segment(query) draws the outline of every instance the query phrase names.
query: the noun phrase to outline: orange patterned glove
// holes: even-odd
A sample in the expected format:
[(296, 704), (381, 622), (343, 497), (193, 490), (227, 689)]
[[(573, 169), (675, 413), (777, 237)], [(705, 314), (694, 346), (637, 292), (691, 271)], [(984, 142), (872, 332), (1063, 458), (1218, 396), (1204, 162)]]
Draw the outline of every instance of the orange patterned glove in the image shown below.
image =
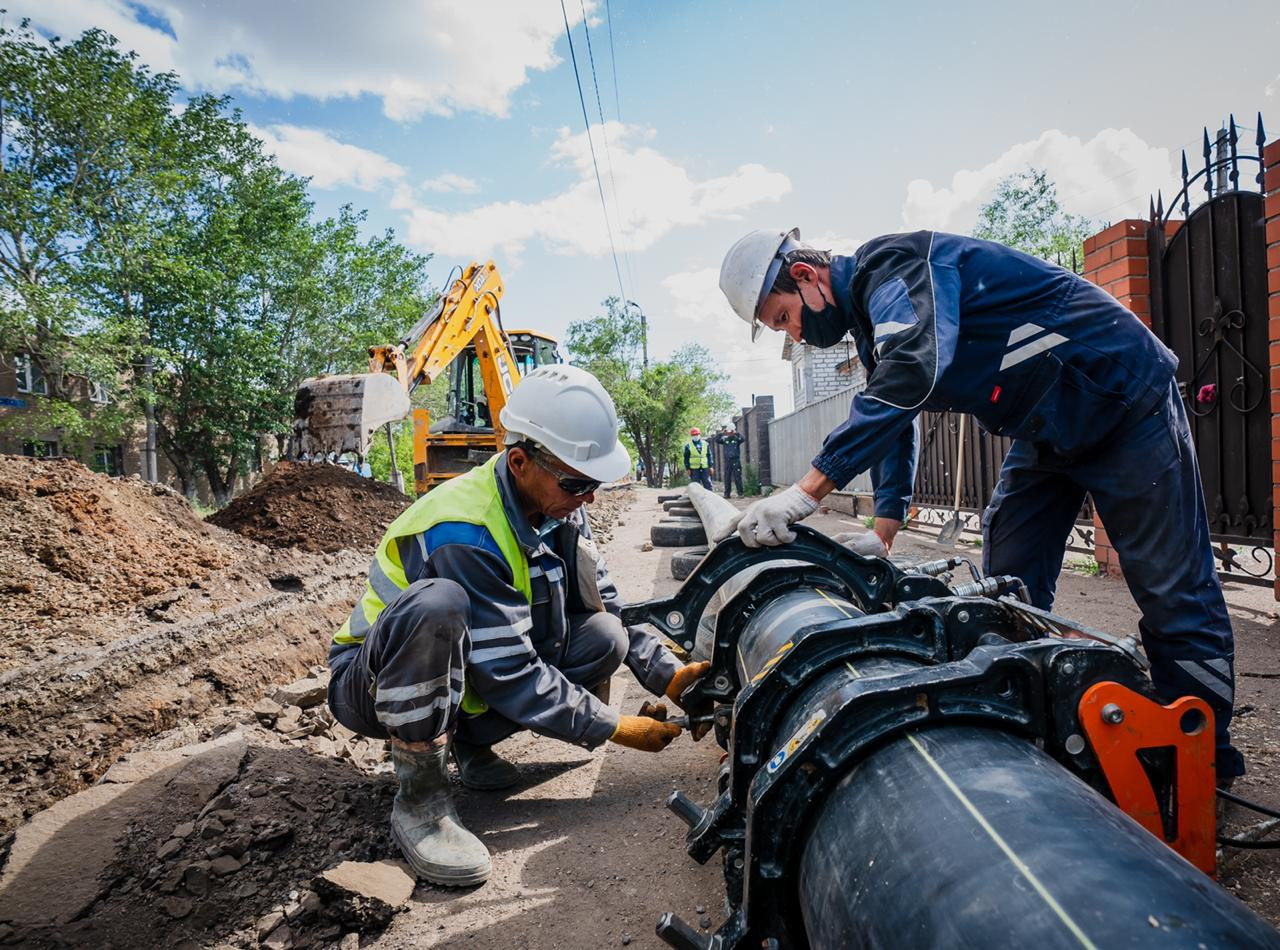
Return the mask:
[[(703, 677), (709, 670), (711, 665), (709, 661), (702, 661), (687, 664), (675, 673), (664, 694), (691, 716), (703, 716), (710, 715), (712, 711), (710, 703), (699, 704), (696, 709), (686, 705), (682, 698), (687, 689)], [(690, 731), (694, 740), (699, 741), (710, 729), (710, 722), (704, 722), (691, 726)]]
[(660, 752), (681, 733), (680, 726), (645, 715), (624, 715), (619, 718), (618, 725), (610, 739), (614, 742), (629, 748), (652, 752)]

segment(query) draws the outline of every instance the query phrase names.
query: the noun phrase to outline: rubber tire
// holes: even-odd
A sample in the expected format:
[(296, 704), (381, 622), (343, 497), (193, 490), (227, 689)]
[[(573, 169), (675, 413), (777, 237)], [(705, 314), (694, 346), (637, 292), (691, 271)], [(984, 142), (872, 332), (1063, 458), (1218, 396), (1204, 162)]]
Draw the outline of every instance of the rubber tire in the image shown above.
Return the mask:
[(669, 508), (665, 509), (665, 513), (669, 516), (674, 517), (697, 517), (697, 511), (693, 506), (681, 505), (677, 505)]
[(672, 578), (678, 581), (683, 581), (690, 575), (700, 561), (708, 553), (709, 547), (698, 547), (688, 550), (674, 553), (671, 560), (670, 570)]
[(654, 546), (667, 547), (688, 547), (708, 544), (708, 540), (701, 521), (695, 520), (664, 521), (651, 526), (651, 539)]
[(658, 496), (658, 500), (660, 503), (671, 502), (688, 497), (682, 493), (665, 493)]

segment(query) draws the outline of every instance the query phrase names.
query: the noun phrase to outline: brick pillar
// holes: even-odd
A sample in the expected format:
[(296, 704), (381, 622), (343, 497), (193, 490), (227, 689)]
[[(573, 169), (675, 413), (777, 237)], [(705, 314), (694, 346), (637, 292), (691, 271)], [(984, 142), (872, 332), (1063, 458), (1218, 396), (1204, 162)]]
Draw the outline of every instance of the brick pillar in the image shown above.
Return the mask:
[[(1273, 527), (1275, 531), (1273, 553), (1280, 557), (1280, 139), (1265, 146), (1263, 153), (1265, 202), (1264, 211), (1266, 217), (1265, 234), (1269, 286), (1268, 313), (1269, 321), (1271, 401), (1272, 415)], [(1275, 586), (1275, 598), (1280, 601), (1280, 571)]]
[[(1125, 219), (1084, 241), (1084, 277), (1109, 292), (1147, 326), (1151, 325), (1149, 270), (1147, 234), (1148, 222), (1138, 219)], [(1108, 539), (1100, 518), (1095, 511), (1094, 517), (1095, 537), (1095, 558), (1103, 571), (1118, 577), (1121, 573), (1118, 558)]]

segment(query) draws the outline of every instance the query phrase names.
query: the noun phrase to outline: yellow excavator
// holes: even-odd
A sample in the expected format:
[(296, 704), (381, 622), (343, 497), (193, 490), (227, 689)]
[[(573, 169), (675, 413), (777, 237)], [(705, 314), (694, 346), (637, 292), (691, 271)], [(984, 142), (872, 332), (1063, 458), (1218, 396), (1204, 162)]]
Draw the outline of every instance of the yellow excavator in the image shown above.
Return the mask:
[[(505, 286), (493, 260), (483, 264), (472, 263), (452, 278), (434, 306), (398, 343), (369, 347), (369, 372), (361, 374), (321, 376), (303, 381), (295, 397), (295, 416), (290, 454), (295, 458), (333, 458), (352, 452), (362, 461), (376, 432), (384, 428), (394, 455), (392, 424), (413, 413), (414, 487), (419, 494), (481, 463), (502, 447), (504, 432), (498, 417), (513, 387), (525, 373), (540, 365), (563, 362), (556, 340), (535, 330), (504, 331), (499, 304)], [(410, 395), (420, 384), (430, 384), (448, 372), (447, 416), (433, 423), (426, 409), (411, 407)], [(398, 480), (398, 470), (392, 465), (393, 478)]]

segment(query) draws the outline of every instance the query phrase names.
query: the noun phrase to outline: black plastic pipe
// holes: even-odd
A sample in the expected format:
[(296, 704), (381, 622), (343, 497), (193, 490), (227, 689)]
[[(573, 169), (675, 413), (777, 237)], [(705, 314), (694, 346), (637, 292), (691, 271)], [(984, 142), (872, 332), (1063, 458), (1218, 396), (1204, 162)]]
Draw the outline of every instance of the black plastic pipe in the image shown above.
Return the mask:
[[(1196, 948), (1280, 948), (1280, 933), (1029, 741), (997, 730), (970, 725), (942, 725), (896, 736), (858, 762), (823, 801), (813, 801), (796, 877), (797, 900), (809, 944), (815, 950), (853, 948), (987, 947), (1082, 948), (1143, 947)], [(854, 605), (829, 593), (803, 589), (784, 594), (758, 611), (742, 630), (737, 670), (744, 684), (760, 672), (802, 625), (859, 613)], [(827, 672), (798, 690), (775, 738), (780, 745), (822, 703), (856, 682), (914, 668), (910, 660), (880, 658), (857, 661)]]

